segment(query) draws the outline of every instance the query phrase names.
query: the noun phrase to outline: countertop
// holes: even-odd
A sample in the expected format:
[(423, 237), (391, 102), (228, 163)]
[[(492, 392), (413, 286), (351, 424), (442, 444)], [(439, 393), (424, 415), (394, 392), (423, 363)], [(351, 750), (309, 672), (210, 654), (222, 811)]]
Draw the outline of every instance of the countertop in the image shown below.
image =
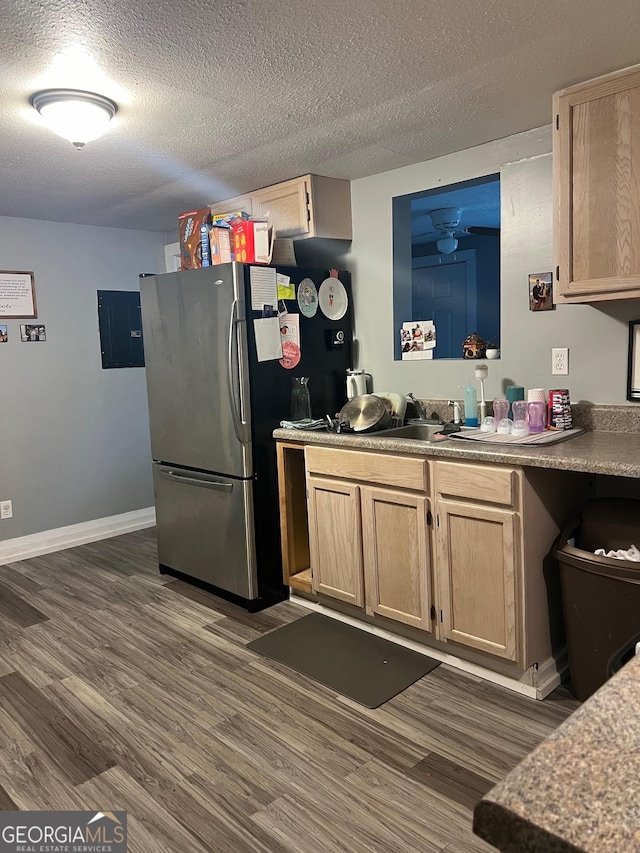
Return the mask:
[(353, 433), (335, 434), (327, 432), (296, 430), (279, 428), (272, 433), (277, 440), (391, 452), (415, 454), (431, 457), (462, 459), (516, 465), (636, 478), (640, 478), (640, 433), (592, 431), (553, 445), (536, 447), (489, 445), (454, 439), (432, 443), (396, 438), (385, 438), (383, 433), (357, 434)]
[(474, 812), (474, 832), (502, 851), (519, 851), (523, 853), (566, 853), (580, 851), (591, 853), (629, 853), (640, 850), (640, 802), (638, 785), (640, 777), (640, 716), (636, 713), (640, 700), (640, 656), (636, 656), (592, 696), (479, 802)]

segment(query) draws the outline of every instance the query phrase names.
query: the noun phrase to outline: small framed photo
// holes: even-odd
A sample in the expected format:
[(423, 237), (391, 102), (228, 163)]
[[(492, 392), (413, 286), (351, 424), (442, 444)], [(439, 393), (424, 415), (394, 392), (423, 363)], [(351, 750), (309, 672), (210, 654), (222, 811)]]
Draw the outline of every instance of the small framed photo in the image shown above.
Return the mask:
[(553, 310), (555, 306), (553, 302), (553, 277), (551, 272), (530, 274), (528, 278), (529, 284), (529, 306), (531, 311), (540, 311)]
[(8, 329), (7, 325), (0, 324), (0, 343), (4, 343), (8, 342)]
[(41, 324), (21, 324), (20, 329), (21, 337), (21, 341), (26, 342), (41, 342), (46, 341), (46, 333), (45, 326)]
[(627, 391), (627, 399), (630, 401), (640, 401), (640, 320), (629, 322), (629, 341), (628, 364)]

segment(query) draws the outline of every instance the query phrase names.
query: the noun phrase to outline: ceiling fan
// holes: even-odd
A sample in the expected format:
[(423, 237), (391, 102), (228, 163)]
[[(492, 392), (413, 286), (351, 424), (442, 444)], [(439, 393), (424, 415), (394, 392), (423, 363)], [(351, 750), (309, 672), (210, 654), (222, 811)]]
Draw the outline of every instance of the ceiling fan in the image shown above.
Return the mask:
[[(436, 243), (438, 251), (445, 254), (449, 254), (455, 251), (458, 246), (457, 232), (459, 236), (479, 235), (484, 236), (499, 236), (500, 228), (484, 226), (467, 226), (458, 230), (462, 212), (461, 208), (452, 207), (433, 210), (428, 213), (435, 230), (439, 232), (440, 236)], [(432, 234), (430, 230), (414, 236), (418, 238)]]

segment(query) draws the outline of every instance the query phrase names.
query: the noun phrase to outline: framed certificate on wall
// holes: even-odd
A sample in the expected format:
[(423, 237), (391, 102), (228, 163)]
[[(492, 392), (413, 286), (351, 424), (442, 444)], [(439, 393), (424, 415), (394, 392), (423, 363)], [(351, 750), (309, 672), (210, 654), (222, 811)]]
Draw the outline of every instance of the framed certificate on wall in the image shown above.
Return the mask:
[(36, 318), (37, 314), (34, 277), (34, 273), (25, 271), (12, 271), (0, 270), (0, 318)]

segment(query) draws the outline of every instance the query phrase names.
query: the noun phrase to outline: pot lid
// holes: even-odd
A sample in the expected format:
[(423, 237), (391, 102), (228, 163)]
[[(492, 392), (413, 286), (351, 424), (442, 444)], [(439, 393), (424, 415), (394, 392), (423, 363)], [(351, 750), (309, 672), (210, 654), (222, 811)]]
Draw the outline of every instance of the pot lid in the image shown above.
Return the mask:
[(344, 405), (340, 412), (340, 421), (348, 421), (351, 428), (356, 432), (363, 431), (376, 425), (387, 413), (387, 409), (383, 400), (372, 394), (366, 394), (355, 397)]

